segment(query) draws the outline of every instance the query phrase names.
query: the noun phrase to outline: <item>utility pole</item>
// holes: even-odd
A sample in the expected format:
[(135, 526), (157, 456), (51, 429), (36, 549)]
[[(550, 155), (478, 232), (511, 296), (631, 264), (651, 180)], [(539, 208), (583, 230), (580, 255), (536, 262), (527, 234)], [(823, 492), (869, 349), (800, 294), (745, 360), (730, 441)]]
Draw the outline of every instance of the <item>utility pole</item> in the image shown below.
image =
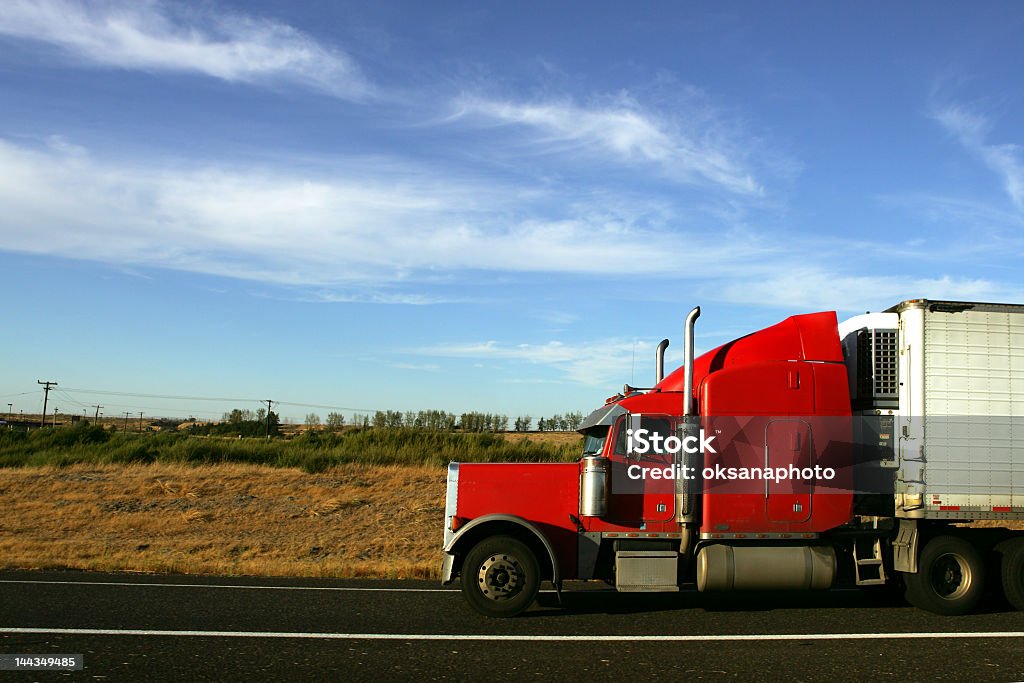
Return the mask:
[(42, 381), (37, 380), (37, 384), (44, 385), (44, 402), (43, 411), (40, 422), (40, 427), (45, 426), (45, 418), (49, 392), (53, 386), (57, 386), (58, 382)]
[(95, 421), (99, 422), (98, 421), (99, 417), (99, 410), (105, 406), (100, 405), (96, 404), (98, 405), (95, 405)]
[(128, 432), (128, 417), (130, 413), (127, 410), (124, 415), (125, 415), (124, 422), (124, 432)]
[(140, 419), (139, 426), (139, 433), (143, 432), (142, 427), (143, 413), (141, 410), (139, 413), (139, 421)]
[(52, 425), (55, 429), (57, 421), (57, 416), (59, 409), (55, 407), (52, 420)]
[(267, 412), (266, 423), (266, 438), (269, 442), (270, 438), (270, 419), (271, 409), (273, 401), (271, 400), (265, 400), (268, 406)]
[(13, 419), (13, 403), (8, 403), (9, 413), (9, 420)]

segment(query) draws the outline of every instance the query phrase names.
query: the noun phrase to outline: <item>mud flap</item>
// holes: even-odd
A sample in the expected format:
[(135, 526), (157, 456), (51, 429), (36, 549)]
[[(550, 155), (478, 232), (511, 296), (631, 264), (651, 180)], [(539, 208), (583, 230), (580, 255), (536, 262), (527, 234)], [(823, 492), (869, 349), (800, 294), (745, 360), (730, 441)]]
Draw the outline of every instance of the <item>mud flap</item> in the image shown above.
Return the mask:
[(893, 568), (897, 571), (914, 574), (918, 571), (917, 561), (918, 555), (919, 534), (916, 521), (903, 519), (900, 523), (900, 527), (896, 539), (893, 544)]

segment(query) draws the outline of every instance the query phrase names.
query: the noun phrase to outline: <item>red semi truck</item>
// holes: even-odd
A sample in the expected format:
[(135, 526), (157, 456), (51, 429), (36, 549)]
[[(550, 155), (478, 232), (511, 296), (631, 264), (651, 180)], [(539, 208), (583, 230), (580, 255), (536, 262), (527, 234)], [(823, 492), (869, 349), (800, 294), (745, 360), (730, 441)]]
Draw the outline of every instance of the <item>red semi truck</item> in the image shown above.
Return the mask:
[(1024, 520), (1024, 305), (918, 300), (838, 322), (834, 311), (798, 315), (694, 357), (694, 328), (701, 309), (692, 309), (684, 325), (684, 366), (664, 376), (665, 339), (657, 349), (655, 386), (644, 389), (626, 387), (583, 421), (583, 454), (577, 463), (527, 464), (452, 463), (448, 469), (442, 580), (447, 585), (460, 577), (465, 598), (474, 609), (488, 616), (514, 616), (532, 605), (542, 581), (550, 581), (559, 595), (566, 580), (603, 580), (623, 592), (677, 591), (693, 584), (699, 591), (798, 589), (903, 584), (910, 603), (941, 615), (971, 612), (988, 586), (999, 585), (1013, 606), (1024, 610), (1024, 534), (1005, 529), (965, 527), (972, 520)]

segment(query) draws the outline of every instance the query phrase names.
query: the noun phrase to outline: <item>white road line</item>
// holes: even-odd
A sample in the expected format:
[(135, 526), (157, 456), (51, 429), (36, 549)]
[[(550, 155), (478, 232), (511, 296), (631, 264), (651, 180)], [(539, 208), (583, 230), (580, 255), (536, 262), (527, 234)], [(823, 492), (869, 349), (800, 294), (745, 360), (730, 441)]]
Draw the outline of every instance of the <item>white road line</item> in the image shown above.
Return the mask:
[(202, 584), (151, 583), (143, 582), (108, 582), (74, 581), (24, 580), (0, 580), (0, 583), (15, 584), (72, 585), (103, 586), (127, 586), (189, 588), (240, 589), (271, 590), (322, 591), (354, 591), (377, 592), (444, 592), (457, 593), (459, 589), (433, 588), (383, 588), (349, 587), (286, 586), (248, 585)]
[[(360, 587), (280, 586), (254, 585), (198, 584), (159, 583), (155, 582), (111, 582), (32, 580), (0, 580), (0, 584), (80, 585), (95, 586), (127, 586), (189, 588), (244, 589), (273, 590), (363, 592), (440, 592), (456, 594), (460, 592), (459, 588), (404, 588), (388, 587), (384, 588)], [(596, 589), (576, 591), (564, 588), (562, 593), (588, 593), (597, 594), (615, 592), (610, 589)], [(829, 590), (830, 593), (859, 592), (859, 588), (834, 588)], [(555, 593), (554, 589), (542, 589), (539, 593)]]
[(170, 630), (85, 629), (39, 628), (0, 628), (0, 634), (84, 635), (89, 636), (140, 636), (230, 638), (278, 638), (336, 640), (459, 641), (536, 641), (557, 642), (572, 641), (591, 642), (596, 641), (663, 642), (771, 641), (824, 640), (978, 639), (1024, 638), (1024, 632), (981, 632), (951, 633), (939, 632), (851, 633), (829, 634), (821, 633), (795, 634), (639, 635), (632, 634), (612, 635), (528, 635), (493, 634), (433, 634), (263, 632)]

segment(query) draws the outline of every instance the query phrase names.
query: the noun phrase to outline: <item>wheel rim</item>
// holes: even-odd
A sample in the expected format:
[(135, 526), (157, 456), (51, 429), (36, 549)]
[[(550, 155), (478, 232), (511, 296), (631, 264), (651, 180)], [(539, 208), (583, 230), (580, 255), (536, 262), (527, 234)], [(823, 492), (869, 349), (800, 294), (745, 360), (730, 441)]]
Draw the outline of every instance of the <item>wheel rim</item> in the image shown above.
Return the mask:
[(516, 557), (508, 554), (495, 554), (488, 557), (481, 565), (478, 574), (478, 583), (482, 594), (489, 599), (498, 601), (511, 599), (521, 592), (525, 582), (525, 573), (521, 564)]
[(933, 564), (930, 574), (931, 584), (939, 597), (948, 600), (955, 600), (960, 598), (969, 591), (973, 582), (973, 575), (970, 565), (961, 555), (954, 553), (945, 553), (937, 558)]

